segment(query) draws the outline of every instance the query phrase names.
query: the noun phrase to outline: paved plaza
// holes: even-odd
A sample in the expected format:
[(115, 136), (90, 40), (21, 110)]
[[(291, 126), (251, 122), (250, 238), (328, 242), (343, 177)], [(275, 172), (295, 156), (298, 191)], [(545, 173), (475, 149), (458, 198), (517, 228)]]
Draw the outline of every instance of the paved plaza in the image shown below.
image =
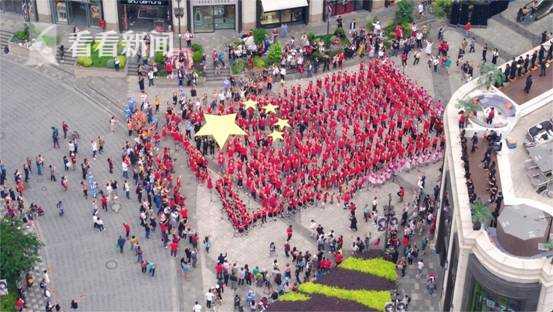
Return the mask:
[[(100, 136), (106, 141), (105, 152), (92, 161), (91, 171), (100, 187), (108, 180), (123, 181), (119, 164), (121, 150), (128, 138), (122, 108), (127, 98), (139, 96), (136, 77), (121, 78), (99, 77), (76, 77), (64, 67), (32, 67), (24, 65), (24, 59), (16, 55), (0, 56), (0, 158), (7, 168), (9, 182), (15, 168), (21, 168), (27, 156), (33, 159), (41, 153), (48, 163), (56, 164), (58, 176), (67, 175), (70, 191), (64, 192), (60, 185), (49, 181), (48, 175), (38, 176), (33, 172), (25, 194), (27, 202), (38, 202), (47, 212), (37, 220), (36, 229), (45, 246), (40, 251), (43, 261), (41, 266), (49, 268), (54, 301), (59, 302), (66, 312), (72, 299), (78, 298), (83, 311), (190, 311), (196, 299), (203, 304), (206, 291), (216, 285), (215, 266), (219, 253), (227, 253), (231, 262), (269, 269), (276, 257), (269, 256), (269, 241), (281, 246), (285, 243), (285, 228), (292, 223), (295, 230), (292, 245), (301, 250), (316, 251), (316, 242), (310, 236), (309, 226), (312, 219), (344, 236), (346, 253), (351, 253), (351, 243), (357, 236), (380, 235), (372, 222), (365, 223), (360, 219), (358, 233), (349, 231), (348, 213), (338, 203), (307, 208), (288, 218), (281, 218), (256, 227), (244, 235), (236, 235), (223, 210), (217, 193), (198, 182), (186, 164), (186, 155), (182, 148), (172, 154), (176, 164), (175, 176), (181, 176), (183, 181), (181, 193), (186, 197), (191, 227), (203, 237), (208, 235), (213, 243), (211, 253), (199, 252), (199, 266), (185, 279), (180, 271), (179, 260), (183, 255), (181, 247), (178, 257), (171, 257), (168, 249), (162, 248), (159, 233), (155, 233), (147, 240), (137, 218), (138, 203), (131, 187), (131, 200), (120, 196), (122, 209), (118, 212), (99, 212), (105, 223), (105, 231), (99, 232), (92, 228), (91, 200), (83, 198), (79, 184), (81, 180), (80, 170), (64, 172), (62, 162), (66, 149), (66, 141), (61, 139), (61, 149), (52, 148), (50, 128), (66, 121), (72, 131), (78, 131), (81, 143), (79, 155), (91, 159), (90, 141)], [(534, 47), (542, 31), (553, 32), (552, 16), (528, 26), (513, 26), (518, 3), (514, 3), (508, 10), (493, 18), (486, 29), (473, 29), (477, 39), (476, 52), (466, 57), (478, 65), (484, 41), (500, 50), (500, 64)], [(378, 187), (367, 187), (357, 192), (352, 201), (362, 208), (377, 196), (380, 208), (386, 204), (390, 193), (396, 214), (400, 215), (404, 205), (415, 197), (417, 179), (423, 175), (427, 177), (426, 193), (431, 193), (432, 187), (439, 182), (441, 161), (427, 166), (413, 169)], [(460, 69), (453, 65), (449, 71), (431, 72), (422, 58), (420, 65), (412, 65), (412, 60), (404, 69), (405, 74), (439, 100), (446, 103), (453, 92), (464, 83)], [(424, 279), (416, 279), (416, 266), (410, 266), (406, 278), (400, 280), (400, 287), (413, 298), (410, 310), (425, 311), (437, 309), (441, 288), (434, 297), (425, 292)], [(118, 253), (116, 242), (126, 221), (139, 238), (144, 250), (144, 258), (156, 262), (156, 277), (142, 274), (128, 243), (123, 254)], [(448, 26), (437, 20), (430, 20), (431, 36), (435, 37), (438, 26), (445, 25), (445, 34), (454, 55), (463, 36), (462, 29)], [(151, 97), (161, 96), (161, 113), (177, 87), (164, 86), (145, 89)], [(428, 271), (442, 272), (436, 255), (430, 247), (424, 255)], [(208, 47), (227, 33), (199, 35), (197, 39)], [(229, 289), (224, 295), (224, 304), (218, 311), (231, 311), (233, 292)], [(208, 84), (198, 87), (199, 94), (212, 94), (222, 85)], [(395, 195), (400, 185), (406, 188), (406, 203), (399, 203)], [(110, 116), (123, 120), (112, 134), (109, 127)], [(59, 217), (55, 208), (59, 199), (65, 204), (65, 216)], [(107, 169), (107, 157), (115, 161), (115, 172), (111, 175)], [(289, 262), (279, 248), (276, 258), (282, 264)], [(309, 25), (310, 30), (322, 32), (326, 24)], [(260, 206), (255, 200), (245, 200), (251, 211)], [(299, 26), (291, 26), (291, 33), (307, 31)], [(43, 310), (43, 302), (37, 300), (32, 308)], [(171, 140), (166, 139), (161, 146), (176, 147)], [(366, 18), (366, 14), (354, 15), (359, 18)], [(218, 173), (210, 172), (214, 180)], [(379, 14), (385, 19), (388, 13)], [(396, 56), (393, 61), (400, 63)]]

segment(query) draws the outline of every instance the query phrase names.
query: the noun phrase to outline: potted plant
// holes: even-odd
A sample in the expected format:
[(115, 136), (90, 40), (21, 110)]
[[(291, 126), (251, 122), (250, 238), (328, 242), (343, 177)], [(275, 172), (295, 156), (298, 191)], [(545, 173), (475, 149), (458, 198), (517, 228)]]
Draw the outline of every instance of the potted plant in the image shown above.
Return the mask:
[(473, 225), (473, 230), (480, 230), (482, 226), (482, 224), (486, 224), (492, 219), (492, 215), (487, 205), (480, 201), (476, 201), (472, 206), (472, 209), (471, 209)]
[(504, 83), (504, 79), (502, 71), (495, 65), (490, 63), (483, 63), (480, 68), (480, 72), (479, 83), (486, 85), (488, 91), (492, 85), (499, 86)]
[(456, 108), (460, 110), (462, 110), (469, 115), (475, 115), (478, 110), (478, 105), (475, 101), (462, 99), (459, 99), (456, 104)]

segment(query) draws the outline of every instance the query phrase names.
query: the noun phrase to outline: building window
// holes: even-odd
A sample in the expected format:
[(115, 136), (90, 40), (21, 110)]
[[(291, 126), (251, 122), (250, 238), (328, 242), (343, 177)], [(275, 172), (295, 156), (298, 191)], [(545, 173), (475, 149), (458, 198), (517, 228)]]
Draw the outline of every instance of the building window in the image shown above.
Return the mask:
[(230, 5), (197, 6), (193, 6), (193, 19), (194, 33), (212, 32), (221, 29), (235, 29), (236, 25), (236, 4)]
[(90, 26), (98, 26), (103, 15), (102, 12), (102, 5), (101, 0), (53, 0), (52, 2), (53, 18), (54, 22), (60, 24), (70, 24), (87, 27)]
[(306, 18), (305, 12), (305, 8), (296, 8), (292, 9), (288, 9), (279, 11), (266, 12), (261, 15), (260, 20), (260, 24), (263, 26), (277, 26), (281, 24), (288, 23), (301, 23), (305, 22)]
[(120, 28), (121, 31), (126, 31), (130, 30), (139, 31), (150, 31), (154, 30), (160, 32), (170, 31), (172, 28), (172, 20), (171, 5), (169, 1), (165, 0), (136, 1), (128, 0), (123, 0), (119, 2), (118, 9)]
[(469, 310), (472, 311), (504, 311), (508, 312), (521, 311), (522, 309), (522, 303), (518, 300), (499, 295), (485, 288), (476, 281), (472, 291), (471, 302)]

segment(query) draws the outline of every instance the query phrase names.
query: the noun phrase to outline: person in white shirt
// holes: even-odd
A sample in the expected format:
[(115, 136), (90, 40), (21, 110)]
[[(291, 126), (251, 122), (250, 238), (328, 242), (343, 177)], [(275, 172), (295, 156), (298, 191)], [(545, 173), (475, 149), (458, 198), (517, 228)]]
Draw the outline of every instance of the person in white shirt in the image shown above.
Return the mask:
[(196, 301), (194, 306), (193, 307), (193, 312), (201, 312), (202, 308), (202, 306)]
[(214, 298), (214, 294), (212, 293), (211, 289), (205, 294), (206, 302), (206, 307), (207, 309), (211, 309), (212, 303)]
[(417, 5), (419, 15), (423, 15), (424, 11), (424, 5), (422, 3), (422, 2), (418, 4), (418, 7)]
[(150, 69), (147, 74), (148, 76), (149, 84), (150, 88), (152, 86), (154, 86), (154, 73), (153, 69)]

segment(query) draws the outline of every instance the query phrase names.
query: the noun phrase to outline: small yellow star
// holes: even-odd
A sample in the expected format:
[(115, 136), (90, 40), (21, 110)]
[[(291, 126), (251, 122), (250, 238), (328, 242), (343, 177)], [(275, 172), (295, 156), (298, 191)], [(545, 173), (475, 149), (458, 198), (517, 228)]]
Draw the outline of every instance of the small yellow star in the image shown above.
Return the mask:
[(246, 109), (251, 108), (255, 110), (257, 107), (257, 102), (253, 100), (249, 99), (248, 100), (244, 102), (244, 109)]
[(211, 135), (215, 140), (220, 148), (223, 148), (227, 140), (230, 135), (243, 135), (247, 134), (235, 123), (236, 114), (219, 115), (204, 114), (206, 122), (202, 127), (194, 136), (204, 136)]
[(279, 107), (274, 105), (270, 103), (264, 106), (263, 107), (264, 111), (265, 109), (265, 114), (269, 114), (267, 113), (271, 112), (276, 114), (276, 108), (278, 108)]
[(275, 123), (276, 127), (277, 125), (281, 131), (286, 127), (290, 127), (290, 126), (287, 119), (283, 119), (277, 118), (279, 120)]
[(282, 140), (283, 138), (283, 132), (281, 132), (277, 130), (273, 130), (273, 131), (269, 136), (272, 138), (273, 142), (277, 140)]

